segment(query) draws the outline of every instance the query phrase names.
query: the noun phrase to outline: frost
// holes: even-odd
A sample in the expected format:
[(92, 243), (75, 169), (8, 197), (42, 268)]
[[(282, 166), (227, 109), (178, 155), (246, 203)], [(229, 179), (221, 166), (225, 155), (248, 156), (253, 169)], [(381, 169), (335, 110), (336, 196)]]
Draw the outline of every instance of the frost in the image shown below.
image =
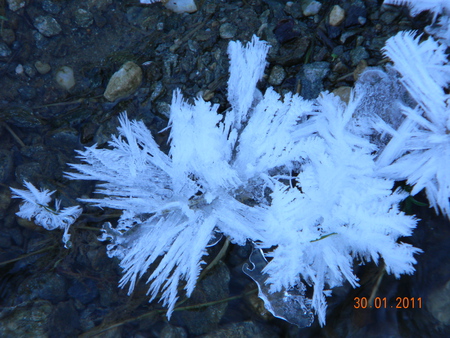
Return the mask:
[(69, 207), (60, 210), (60, 201), (55, 199), (55, 209), (52, 208), (48, 205), (51, 200), (51, 195), (54, 193), (46, 189), (39, 190), (32, 184), (24, 180), (24, 185), (27, 190), (11, 188), (13, 193), (12, 197), (23, 199), (23, 201), (18, 212), (16, 213), (19, 217), (31, 220), (33, 219), (36, 224), (41, 226), (48, 230), (53, 230), (59, 228), (64, 230), (63, 239), (65, 247), (70, 246), (70, 236), (68, 232), (69, 228), (81, 214), (82, 210), (79, 206)]
[[(269, 45), (255, 37), (245, 46), (238, 42), (229, 43), (230, 75), (228, 83), (228, 100), (231, 107), (221, 115), (217, 107), (198, 97), (189, 104), (178, 90), (174, 92), (170, 111), (170, 152), (163, 153), (143, 122), (128, 119), (125, 113), (120, 115), (118, 132), (104, 149), (95, 145), (78, 152), (82, 164), (70, 164), (74, 171), (66, 174), (70, 179), (99, 181), (96, 192), (103, 196), (83, 200), (101, 208), (113, 208), (122, 212), (117, 224), (105, 223), (100, 241), (108, 241), (107, 252), (110, 257), (117, 257), (123, 270), (120, 287), (128, 286), (131, 294), (139, 279), (146, 275), (151, 300), (160, 297), (170, 319), (183, 286), (187, 297), (193, 292), (210, 245), (223, 235), (238, 245), (254, 242), (255, 252), (249, 259), (255, 268), (243, 270), (257, 283), (261, 297), (271, 314), (300, 326), (309, 325), (315, 312), (321, 325), (325, 324), (327, 302), (334, 288), (347, 282), (354, 287), (358, 287), (358, 278), (353, 271), (354, 262), (383, 262), (387, 272), (395, 275), (412, 274), (418, 249), (401, 241), (402, 237), (410, 236), (416, 224), (416, 218), (403, 214), (398, 205), (409, 194), (394, 188), (395, 181), (406, 179), (414, 186), (413, 194), (426, 187), (430, 203), (449, 215), (450, 179), (446, 169), (450, 167), (450, 154), (448, 93), (443, 89), (449, 82), (449, 68), (443, 46), (430, 39), (420, 44), (410, 33), (401, 33), (387, 42), (386, 51), (400, 74), (402, 86), (392, 74), (372, 69), (362, 75), (347, 104), (332, 94), (325, 93), (311, 102), (291, 93), (282, 97), (271, 87), (262, 95), (255, 86), (263, 76)], [(14, 193), (25, 200), (18, 214), (50, 228), (61, 227), (61, 216), (73, 221), (81, 210), (77, 207), (60, 211), (58, 201), (54, 212), (48, 208), (50, 191), (39, 191), (27, 182), (28, 191), (13, 189)], [(311, 300), (305, 296), (307, 288), (313, 291)]]
[[(263, 96), (255, 87), (266, 66), (265, 57), (270, 46), (254, 37), (245, 47), (239, 42), (231, 42), (228, 51), (231, 60), (228, 96), (231, 108), (223, 115), (217, 113), (218, 108), (197, 97), (192, 105), (186, 102), (179, 91), (174, 92), (169, 123), (171, 148), (168, 156), (162, 152), (142, 122), (129, 120), (124, 113), (120, 117), (119, 135), (113, 137), (107, 150), (91, 146), (79, 154), (83, 164), (71, 164), (77, 172), (67, 174), (69, 178), (101, 181), (97, 191), (105, 197), (83, 200), (98, 206), (123, 210), (117, 226), (106, 223), (101, 240), (108, 240), (108, 255), (120, 259), (124, 274), (119, 286), (129, 285), (129, 293), (133, 291), (137, 280), (150, 270), (148, 280), (151, 299), (162, 293), (161, 299), (170, 317), (179, 296), (177, 291), (184, 280), (187, 297), (192, 293), (201, 269), (207, 246), (218, 233), (228, 236), (234, 244), (244, 245), (249, 239), (270, 259), (266, 266), (249, 274), (258, 282), (261, 296), (274, 315), (292, 322), (298, 305), (305, 317), (296, 324), (308, 325), (313, 311), (317, 313), (321, 324), (325, 323), (326, 297), (331, 295), (330, 289), (347, 281), (356, 287), (358, 279), (352, 272), (353, 260), (384, 260), (387, 271), (397, 275), (413, 272), (414, 254), (419, 251), (410, 245), (396, 242), (402, 236), (409, 236), (416, 223), (415, 219), (400, 212), (397, 205), (406, 195), (392, 189), (395, 181), (378, 177), (373, 155), (379, 148), (370, 141), (372, 115), (361, 113), (358, 125), (353, 118), (366, 91), (362, 89), (346, 105), (333, 95), (325, 93), (316, 101), (305, 100), (297, 95), (288, 94), (283, 98), (270, 87)], [(304, 295), (304, 285), (314, 288), (313, 299), (307, 299)]]
[(424, 27), (427, 33), (432, 35), (442, 43), (446, 44), (448, 47), (450, 44), (450, 23), (449, 19), (450, 11), (450, 2), (447, 0), (385, 0), (383, 4), (394, 5), (406, 5), (410, 10), (412, 16), (415, 16), (424, 11), (429, 11), (433, 13), (433, 21), (430, 26)]
[(358, 286), (358, 278), (353, 274), (352, 269), (354, 259), (365, 261), (373, 260), (376, 264), (382, 257), (388, 271), (398, 276), (403, 273), (413, 273), (415, 260), (413, 255), (419, 251), (408, 244), (396, 243), (399, 237), (411, 235), (417, 221), (399, 211), (397, 204), (407, 196), (399, 192), (392, 193), (393, 181), (378, 178), (372, 152), (376, 148), (373, 144), (349, 131), (354, 110), (359, 104), (353, 98), (347, 107), (336, 97), (330, 94), (323, 94), (315, 106), (312, 122), (317, 126), (317, 133), (303, 140), (302, 145), (303, 164), (300, 172), (295, 179), (296, 188), (292, 188), (273, 180), (271, 206), (266, 224), (266, 236), (257, 247), (268, 250), (267, 256), (272, 258), (262, 272), (269, 274), (267, 282), (271, 284), (271, 291), (275, 292), (293, 287), (303, 280), (314, 288), (312, 307), (318, 315), (321, 324), (325, 323), (326, 302), (325, 297), (329, 293), (328, 289), (342, 285), (346, 280), (354, 287)]
[(412, 195), (416, 194), (425, 188), (430, 205), (435, 208), (436, 212), (442, 211), (445, 216), (450, 217), (450, 176), (448, 172), (450, 165), (450, 97), (444, 89), (450, 82), (450, 67), (445, 51), (446, 47), (438, 43), (432, 38), (419, 43), (420, 36), (414, 38), (414, 32), (401, 32), (387, 41), (384, 53), (394, 62), (394, 68), (401, 74), (403, 83), (417, 104), (415, 108), (403, 106), (402, 111), (406, 118), (397, 130), (391, 130), (393, 137), (378, 159), (380, 170), (385, 176), (395, 180), (402, 180), (407, 179), (408, 184), (413, 186)]
[[(110, 239), (108, 255), (120, 257), (124, 275), (119, 285), (124, 286), (129, 283), (129, 293), (133, 291), (136, 281), (155, 263), (154, 270), (147, 280), (150, 284), (149, 292), (152, 299), (162, 292), (163, 305), (168, 307), (169, 318), (178, 298), (178, 286), (182, 280), (186, 281), (185, 289), (188, 296), (192, 293), (203, 262), (201, 257), (207, 254), (205, 248), (217, 230), (225, 234), (235, 243), (243, 245), (250, 238), (258, 238), (263, 226), (266, 209), (262, 206), (251, 207), (241, 202), (245, 199), (261, 199), (253, 195), (253, 189), (246, 189), (247, 184), (253, 187), (252, 179), (258, 179), (261, 172), (246, 175), (236, 170), (237, 135), (241, 133), (241, 123), (245, 120), (252, 101), (246, 106), (236, 106), (225, 119), (217, 113), (218, 105), (212, 105), (199, 98), (191, 105), (184, 100), (180, 92), (176, 91), (173, 96), (169, 126), (171, 130), (170, 139), (171, 148), (168, 156), (160, 151), (153, 138), (142, 122), (128, 120), (124, 113), (120, 118), (119, 136), (115, 136), (109, 144), (112, 149), (98, 149), (95, 145), (80, 153), (83, 163), (70, 165), (79, 172), (66, 174), (73, 179), (97, 180), (105, 182), (98, 186), (98, 190), (105, 198), (84, 200), (100, 207), (107, 207), (124, 210), (116, 228), (106, 223), (103, 240)], [(244, 59), (256, 64), (260, 71), (249, 66), (244, 69), (252, 72), (251, 86), (255, 87), (265, 65), (266, 43), (254, 38), (251, 47), (244, 48), (240, 43), (230, 43), (230, 54), (237, 53)], [(240, 77), (230, 77), (231, 88), (238, 87), (243, 90)], [(243, 72), (242, 64), (236, 71)], [(237, 95), (230, 90), (229, 96)]]
[(434, 13), (434, 17), (441, 13), (446, 9), (450, 12), (450, 3), (446, 0), (385, 0), (383, 4), (394, 5), (406, 5), (410, 9), (411, 15), (415, 16), (420, 13), (428, 10)]

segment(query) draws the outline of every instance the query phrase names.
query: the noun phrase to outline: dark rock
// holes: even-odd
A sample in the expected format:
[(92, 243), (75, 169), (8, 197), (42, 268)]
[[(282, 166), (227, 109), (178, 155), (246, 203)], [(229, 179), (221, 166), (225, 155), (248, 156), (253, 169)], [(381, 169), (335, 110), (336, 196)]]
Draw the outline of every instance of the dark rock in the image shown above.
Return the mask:
[(57, 35), (62, 31), (62, 29), (58, 22), (53, 17), (49, 16), (39, 16), (34, 19), (34, 25), (37, 30), (43, 35), (47, 37), (49, 37)]
[(61, 5), (58, 1), (48, 0), (43, 0), (42, 3), (42, 8), (47, 12), (51, 14), (57, 14), (59, 13), (61, 9)]
[(24, 86), (17, 89), (22, 99), (27, 100), (31, 100), (35, 98), (36, 96), (36, 89), (33, 87), (28, 86)]
[(274, 33), (276, 38), (280, 44), (283, 44), (292, 40), (300, 36), (301, 32), (298, 30), (294, 30), (295, 24), (293, 19), (285, 19), (278, 22), (278, 23), (274, 30)]
[(19, 288), (18, 292), (21, 296), (22, 301), (31, 301), (37, 299), (42, 299), (47, 300), (54, 304), (66, 299), (67, 284), (65, 278), (58, 274), (50, 273), (42, 273), (31, 276), (22, 283)]
[(301, 63), (302, 60), (309, 46), (310, 42), (310, 37), (303, 37), (290, 43), (284, 45), (280, 47), (278, 55), (275, 58), (277, 63), (285, 67), (288, 66), (292, 66)]
[(74, 299), (79, 301), (83, 304), (88, 304), (98, 297), (99, 292), (98, 291), (96, 283), (90, 279), (86, 279), (82, 281), (78, 280), (74, 280), (72, 286), (68, 290), (68, 294)]
[(50, 302), (43, 300), (37, 300), (39, 301), (23, 303), (17, 306), (3, 308), (0, 314), (0, 336), (5, 338), (22, 337), (48, 337), (48, 325), (49, 319), (53, 310), (53, 306)]
[(277, 332), (277, 330), (272, 326), (265, 325), (249, 321), (244, 322), (236, 323), (227, 325), (224, 327), (209, 334), (203, 335), (202, 338), (251, 338), (255, 337), (262, 338), (267, 338), (280, 337), (281, 332)]
[(15, 172), (16, 180), (19, 182), (27, 181), (34, 182), (39, 179), (37, 178), (41, 173), (41, 167), (39, 163), (37, 162), (29, 162), (17, 166)]
[(1, 183), (5, 183), (10, 180), (9, 179), (12, 173), (13, 169), (13, 161), (11, 153), (8, 150), (4, 149), (0, 149), (0, 181)]
[(73, 129), (67, 128), (61, 128), (63, 129), (56, 130), (50, 134), (47, 140), (47, 145), (54, 148), (58, 149), (63, 149), (67, 151), (67, 152), (71, 152), (78, 147), (79, 143), (79, 136), (77, 131)]
[(327, 75), (329, 71), (330, 65), (328, 62), (315, 62), (303, 66), (300, 76), (301, 88), (301, 96), (306, 99), (315, 99), (323, 89), (322, 81)]
[(355, 48), (350, 52), (351, 61), (353, 66), (355, 66), (361, 61), (369, 58), (370, 56), (369, 54), (364, 47), (360, 46), (359, 46)]
[(367, 16), (367, 11), (365, 7), (357, 5), (354, 5), (349, 7), (346, 11), (346, 17), (344, 22), (344, 26), (347, 27), (362, 25), (364, 23)]
[[(196, 305), (222, 299), (229, 296), (228, 283), (230, 279), (230, 274), (228, 269), (225, 264), (220, 261), (214, 269), (200, 281), (197, 284), (195, 289), (190, 298), (185, 305)], [(195, 310), (189, 311), (177, 312), (172, 315), (182, 326), (186, 326), (190, 334), (195, 335), (204, 334), (211, 331), (220, 321), (227, 307), (227, 302), (205, 307), (201, 307)]]
[(294, 19), (299, 19), (303, 17), (303, 11), (301, 7), (301, 3), (299, 2), (288, 2), (284, 8), (284, 12), (287, 14), (291, 15)]
[(7, 44), (1, 41), (0, 42), (0, 57), (5, 58), (10, 56), (12, 52), (11, 51)]
[(79, 329), (80, 330), (79, 315), (74, 306), (72, 301), (68, 301), (66, 302), (60, 302), (56, 307), (53, 312), (49, 325), (49, 338), (72, 337), (76, 337)]

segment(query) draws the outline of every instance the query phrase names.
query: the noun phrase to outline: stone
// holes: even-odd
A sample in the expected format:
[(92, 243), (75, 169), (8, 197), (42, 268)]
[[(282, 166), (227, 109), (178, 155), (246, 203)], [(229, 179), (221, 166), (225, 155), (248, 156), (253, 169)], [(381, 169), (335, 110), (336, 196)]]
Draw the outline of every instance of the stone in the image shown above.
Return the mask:
[(74, 74), (72, 68), (71, 68), (67, 66), (61, 66), (63, 67), (59, 68), (55, 76), (55, 79), (58, 84), (63, 88), (67, 90), (69, 90), (75, 85), (75, 81)]
[(3, 28), (3, 30), (0, 30), (0, 34), (1, 38), (6, 44), (11, 45), (15, 40), (16, 39), (14, 30), (7, 28)]
[(10, 178), (12, 174), (13, 170), (14, 163), (12, 155), (8, 150), (4, 149), (0, 149), (0, 182), (3, 183), (7, 183)]
[(350, 97), (352, 89), (351, 87), (347, 86), (342, 86), (333, 90), (332, 93), (337, 96), (339, 96), (342, 101), (348, 104)]
[(300, 94), (303, 98), (308, 99), (313, 99), (317, 98), (319, 94), (323, 91), (323, 86), (322, 82), (324, 78), (328, 75), (330, 68), (330, 63), (321, 61), (323, 62), (317, 62), (311, 63), (304, 65), (300, 75), (301, 86), (302, 85)]
[(283, 67), (279, 65), (275, 65), (272, 69), (270, 73), (268, 81), (270, 85), (275, 86), (280, 85), (284, 80), (286, 76), (286, 73)]
[(359, 46), (355, 48), (350, 52), (351, 62), (353, 66), (356, 66), (361, 61), (369, 58), (370, 56), (366, 49), (364, 47), (360, 46)]
[(39, 73), (43, 75), (48, 73), (51, 69), (51, 66), (47, 63), (45, 63), (41, 61), (36, 61), (34, 65), (36, 69)]
[[(194, 1), (195, 0), (168, 0), (168, 1), (164, 3), (164, 6), (169, 9), (176, 13), (192, 13), (197, 11), (197, 7)], [(150, 1), (154, 2), (153, 0)]]
[(7, 0), (8, 5), (10, 10), (12, 11), (16, 11), (25, 6), (27, 2), (26, 0)]
[(312, 1), (311, 1), (304, 3), (302, 7), (304, 16), (312, 16), (318, 14), (322, 6), (323, 5), (319, 2), (314, 0)]
[[(450, 326), (450, 281), (449, 281), (441, 287), (436, 289), (432, 291), (428, 297), (427, 302), (425, 303), (428, 310), (435, 319), (443, 326)], [(415, 305), (418, 307), (418, 304)]]
[(7, 46), (7, 44), (1, 41), (0, 42), (0, 57), (9, 57), (12, 53), (11, 49)]
[(61, 5), (57, 0), (56, 2), (52, 0), (43, 0), (42, 2), (42, 6), (43, 10), (51, 14), (58, 14), (61, 10)]
[[(197, 11), (197, 7), (194, 1), (195, 0), (165, 0), (167, 1), (162, 1), (164, 6), (172, 11), (176, 13), (192, 13)], [(151, 4), (155, 2), (155, 0), (141, 0), (140, 3), (143, 4)]]
[(115, 72), (112, 76), (110, 80), (104, 93), (104, 97), (111, 102), (116, 101), (117, 99), (125, 97), (135, 92), (141, 84), (143, 75), (142, 70), (138, 65), (131, 61), (127, 61), (117, 72)]
[(39, 16), (35, 18), (34, 23), (35, 28), (43, 35), (47, 37), (49, 37), (57, 35), (62, 31), (62, 29), (58, 22), (53, 17), (49, 16)]
[(52, 314), (53, 308), (52, 304), (48, 301), (42, 300), (38, 300), (33, 302), (27, 302), (21, 303), (15, 306), (8, 307), (4, 307), (1, 314), (0, 323), (0, 337), (49, 337), (48, 329), (48, 325)]
[(219, 29), (220, 37), (223, 39), (230, 39), (234, 38), (237, 32), (237, 27), (234, 25), (229, 23), (225, 23), (221, 25)]
[(345, 17), (345, 10), (343, 9), (338, 5), (334, 5), (332, 8), (332, 9), (329, 16), (329, 24), (332, 26), (338, 26), (344, 21)]
[(79, 8), (81, 9), (76, 10), (74, 14), (76, 24), (80, 27), (85, 28), (89, 27), (93, 22), (94, 21), (93, 14), (90, 12), (84, 9)]

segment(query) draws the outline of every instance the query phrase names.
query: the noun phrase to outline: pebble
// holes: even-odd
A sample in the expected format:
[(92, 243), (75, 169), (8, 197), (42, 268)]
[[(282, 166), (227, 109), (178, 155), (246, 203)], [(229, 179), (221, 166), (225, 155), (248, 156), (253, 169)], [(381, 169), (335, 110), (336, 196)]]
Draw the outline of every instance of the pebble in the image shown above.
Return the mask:
[(0, 149), (0, 182), (3, 183), (8, 182), (13, 171), (14, 162), (13, 159), (12, 155), (9, 150), (4, 149)]
[(367, 11), (363, 3), (362, 2), (358, 2), (354, 4), (356, 5), (351, 5), (346, 11), (346, 17), (344, 25), (347, 27), (358, 26), (365, 24), (367, 20), (366, 18), (367, 16)]
[(78, 132), (74, 129), (70, 128), (59, 128), (59, 129), (52, 131), (48, 133), (47, 145), (56, 149), (65, 150), (69, 153), (73, 151), (77, 146), (79, 142), (79, 136)]
[(67, 66), (61, 66), (63, 67), (59, 68), (55, 76), (55, 79), (58, 84), (63, 88), (67, 90), (69, 90), (75, 85), (75, 81), (74, 74), (72, 68), (71, 68)]
[(319, 13), (320, 9), (321, 9), (322, 5), (320, 2), (313, 0), (314, 1), (306, 2), (302, 7), (304, 16), (313, 16)]
[(152, 101), (155, 101), (165, 93), (165, 89), (164, 86), (161, 81), (157, 81), (152, 87), (152, 93), (150, 97), (151, 102)]
[(366, 60), (362, 59), (357, 65), (353, 73), (354, 80), (356, 81), (358, 80), (360, 75), (365, 71), (368, 65)]
[(359, 47), (354, 48), (350, 53), (352, 65), (355, 66), (362, 60), (367, 59), (371, 56), (369, 54), (364, 47), (360, 46), (357, 46)]
[(0, 57), (9, 57), (11, 54), (12, 53), (9, 47), (4, 42), (0, 41)]
[(35, 98), (36, 96), (36, 90), (34, 87), (28, 86), (24, 86), (17, 89), (21, 98), (25, 100), (31, 100)]
[(2, 39), (6, 44), (11, 45), (15, 40), (15, 35), (14, 30), (7, 28), (3, 28), (3, 30), (0, 30), (0, 35)]
[[(197, 11), (197, 7), (194, 1), (192, 0), (169, 0), (163, 2), (164, 6), (169, 9), (176, 13), (192, 13)], [(150, 3), (155, 2), (151, 0)]]
[(350, 98), (351, 90), (352, 92), (352, 87), (346, 86), (341, 86), (332, 91), (333, 94), (339, 97), (343, 102), (348, 103)]
[(450, 326), (450, 312), (449, 308), (450, 304), (450, 281), (449, 281), (441, 287), (434, 290), (430, 293), (427, 300), (426, 307), (431, 314), (439, 323), (442, 327), (446, 326)]
[(49, 16), (39, 16), (35, 18), (34, 23), (35, 28), (43, 35), (47, 37), (49, 37), (57, 35), (62, 31), (62, 29), (58, 22), (53, 17)]
[(338, 26), (342, 23), (345, 18), (345, 10), (340, 7), (339, 5), (334, 5), (336, 6), (333, 6), (329, 16), (329, 24), (332, 26)]
[(36, 70), (33, 66), (29, 64), (25, 64), (24, 66), (23, 64), (23, 68), (26, 75), (31, 78), (32, 76), (33, 78), (36, 74)]
[(24, 69), (22, 64), (18, 64), (15, 69), (16, 74), (19, 75), (24, 73)]
[(284, 8), (284, 12), (287, 14), (291, 15), (294, 19), (299, 19), (303, 17), (303, 12), (300, 4), (297, 2), (288, 1), (285, 6)]
[(383, 23), (387, 25), (389, 25), (393, 23), (397, 18), (399, 16), (399, 12), (395, 11), (389, 11), (384, 13), (383, 13), (380, 18)]
[(112, 102), (116, 100), (127, 96), (135, 92), (141, 84), (143, 75), (140, 67), (132, 61), (128, 61), (116, 72), (112, 76), (110, 80), (104, 93), (104, 97), (109, 101)]
[(79, 8), (81, 9), (76, 10), (74, 14), (75, 18), (75, 22), (79, 27), (86, 28), (90, 26), (93, 22), (94, 21), (93, 14), (90, 12), (86, 10)]
[(317, 98), (319, 94), (323, 91), (323, 86), (322, 82), (329, 72), (330, 68), (330, 64), (327, 62), (315, 62), (304, 65), (300, 75), (300, 79), (302, 87), (301, 90), (301, 96), (306, 99), (313, 99)]
[(237, 32), (237, 27), (234, 25), (229, 23), (225, 23), (220, 26), (219, 31), (220, 37), (223, 39), (230, 39), (234, 38)]
[(42, 300), (38, 300), (33, 302), (24, 302), (14, 306), (9, 307), (5, 306), (3, 310), (3, 315), (0, 319), (0, 337), (23, 337), (30, 336), (30, 334), (35, 337), (48, 337), (48, 322), (52, 315), (53, 305), (48, 301)]
[(47, 0), (43, 0), (42, 3), (42, 8), (47, 12), (51, 14), (57, 14), (59, 13), (61, 9), (61, 3), (60, 5), (59, 1)]
[(26, 5), (26, 0), (7, 0), (8, 5), (10, 10), (12, 11), (16, 11), (22, 8)]
[(51, 66), (47, 63), (45, 63), (40, 61), (36, 61), (34, 65), (37, 71), (42, 75), (46, 74), (51, 70)]
[(274, 86), (279, 85), (283, 82), (286, 76), (286, 73), (283, 67), (279, 65), (275, 65), (272, 69), (270, 73), (269, 78), (268, 80), (269, 84)]

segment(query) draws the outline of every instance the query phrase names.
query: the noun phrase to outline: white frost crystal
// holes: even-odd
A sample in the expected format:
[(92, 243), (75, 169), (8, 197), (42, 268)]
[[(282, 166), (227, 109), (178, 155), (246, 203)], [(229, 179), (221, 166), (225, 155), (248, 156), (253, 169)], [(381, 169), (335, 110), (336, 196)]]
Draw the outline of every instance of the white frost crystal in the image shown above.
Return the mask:
[(11, 188), (13, 194), (12, 198), (21, 198), (24, 202), (21, 204), (19, 212), (15, 213), (20, 217), (30, 220), (34, 219), (35, 223), (49, 230), (53, 230), (59, 228), (64, 230), (63, 241), (67, 248), (70, 237), (68, 233), (69, 228), (81, 214), (82, 210), (79, 206), (69, 207), (60, 210), (60, 201), (55, 199), (55, 209), (52, 208), (48, 205), (51, 200), (51, 195), (54, 193), (46, 189), (39, 190), (32, 184), (25, 181), (24, 184), (26, 190)]
[(178, 298), (178, 287), (182, 279), (186, 281), (185, 289), (188, 297), (194, 289), (208, 244), (217, 231), (224, 234), (240, 246), (251, 240), (271, 258), (264, 270), (270, 291), (291, 290), (297, 285), (305, 284), (314, 287), (313, 300), (305, 300), (318, 315), (321, 325), (325, 323), (326, 295), (331, 295), (329, 289), (348, 281), (355, 287), (358, 280), (352, 271), (353, 259), (384, 261), (387, 271), (396, 275), (413, 272), (414, 256), (419, 250), (396, 240), (403, 236), (409, 236), (416, 223), (415, 219), (399, 211), (397, 204), (407, 195), (392, 190), (394, 180), (378, 178), (373, 153), (377, 147), (367, 141), (366, 129), (355, 126), (351, 118), (360, 100), (352, 97), (348, 106), (333, 95), (324, 93), (315, 103), (290, 94), (282, 98), (270, 87), (263, 96), (255, 87), (263, 74), (268, 45), (254, 36), (245, 47), (239, 42), (231, 42), (228, 50), (230, 57), (230, 78), (228, 82), (228, 97), (231, 107), (224, 116), (217, 113), (218, 106), (197, 98), (192, 105), (186, 102), (179, 91), (174, 92), (169, 125), (171, 129), (169, 156), (162, 152), (142, 122), (129, 120), (124, 113), (120, 118), (119, 136), (113, 136), (109, 150), (93, 146), (80, 153), (83, 164), (70, 165), (79, 172), (67, 173), (71, 179), (99, 180), (98, 191), (106, 197), (86, 200), (98, 206), (118, 209), (124, 211), (117, 226), (105, 225), (102, 240), (110, 240), (107, 254), (120, 258), (124, 274), (120, 284), (132, 292), (136, 282), (152, 266), (148, 281), (152, 300), (160, 293), (170, 316)]
[(387, 177), (397, 180), (407, 180), (408, 184), (413, 186), (412, 195), (416, 194), (425, 188), (430, 205), (435, 208), (436, 212), (442, 211), (445, 216), (450, 217), (450, 177), (449, 173), (450, 163), (450, 96), (444, 89), (450, 82), (450, 67), (445, 50), (445, 45), (440, 45), (431, 37), (419, 44), (420, 37), (414, 38), (413, 32), (401, 32), (387, 41), (384, 53), (394, 62), (394, 68), (401, 74), (403, 83), (417, 104), (416, 108), (402, 107), (402, 111), (406, 118), (397, 130), (391, 130), (393, 137), (391, 141), (382, 152), (378, 160), (381, 172)]
[[(437, 15), (442, 11), (436, 35), (440, 41), (430, 39), (421, 42), (410, 33), (400, 33), (388, 40), (384, 52), (392, 60), (411, 99), (403, 100), (403, 87), (380, 70), (369, 70), (352, 93), (348, 104), (325, 92), (314, 102), (290, 93), (282, 97), (271, 87), (263, 94), (255, 87), (264, 74), (269, 46), (255, 36), (245, 47), (239, 42), (229, 43), (230, 75), (228, 83), (228, 100), (231, 107), (223, 114), (218, 114), (218, 107), (198, 98), (190, 105), (178, 90), (173, 93), (170, 117), (170, 151), (167, 155), (160, 150), (151, 133), (141, 121), (129, 121), (125, 113), (119, 117), (118, 137), (113, 135), (108, 148), (100, 149), (95, 145), (79, 152), (83, 164), (70, 164), (77, 172), (66, 173), (69, 178), (100, 181), (96, 189), (104, 198), (83, 199), (97, 206), (122, 210), (118, 225), (104, 224), (101, 240), (108, 240), (108, 256), (120, 258), (124, 274), (119, 286), (128, 285), (131, 294), (137, 281), (149, 270), (149, 291), (152, 300), (160, 294), (169, 318), (177, 302), (180, 284), (184, 281), (187, 297), (193, 292), (209, 245), (219, 232), (236, 244), (243, 245), (250, 239), (256, 250), (250, 260), (254, 267), (243, 269), (258, 285), (261, 297), (272, 314), (300, 326), (308, 326), (312, 320), (311, 310), (317, 314), (321, 325), (325, 325), (326, 297), (331, 296), (331, 289), (346, 282), (357, 288), (358, 280), (353, 271), (354, 262), (383, 261), (386, 271), (395, 275), (412, 274), (418, 249), (401, 241), (402, 237), (410, 236), (416, 224), (416, 219), (401, 212), (398, 204), (409, 194), (393, 187), (395, 182), (405, 180), (413, 187), (412, 195), (425, 188), (431, 206), (450, 218), (450, 97), (448, 93), (450, 67), (446, 51), (450, 30), (445, 10), (450, 10), (446, 0), (391, 0), (384, 3), (410, 4), (414, 14), (429, 9)], [(27, 190), (13, 189), (13, 197), (25, 200), (17, 214), (50, 230), (64, 228), (64, 243), (68, 241), (68, 228), (82, 212), (78, 206), (61, 210), (57, 200), (55, 210), (48, 206), (52, 192), (35, 188), (31, 183), (25, 182)], [(306, 297), (308, 287), (313, 289), (312, 299)]]

